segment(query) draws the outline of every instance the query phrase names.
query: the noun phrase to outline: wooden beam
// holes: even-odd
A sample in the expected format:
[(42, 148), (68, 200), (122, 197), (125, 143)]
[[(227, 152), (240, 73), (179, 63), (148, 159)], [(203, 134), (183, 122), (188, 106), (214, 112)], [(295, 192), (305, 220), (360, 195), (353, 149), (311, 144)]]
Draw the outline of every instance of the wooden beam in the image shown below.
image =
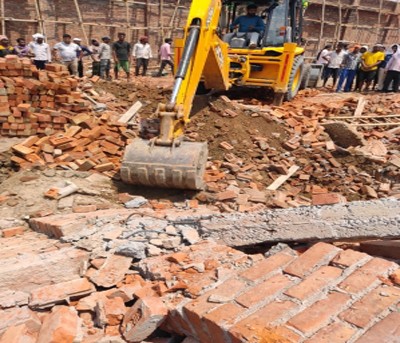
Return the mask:
[(321, 45), (323, 37), (324, 31), (325, 17), (325, 13), (326, 5), (325, 0), (321, 0), (323, 1), (322, 6), (322, 10), (320, 24), (320, 32), (318, 40), (317, 49), (319, 52), (321, 49)]
[(40, 7), (40, 0), (35, 0), (35, 9), (37, 14), (39, 26), (42, 34), (46, 36), (46, 32), (45, 25), (42, 14)]

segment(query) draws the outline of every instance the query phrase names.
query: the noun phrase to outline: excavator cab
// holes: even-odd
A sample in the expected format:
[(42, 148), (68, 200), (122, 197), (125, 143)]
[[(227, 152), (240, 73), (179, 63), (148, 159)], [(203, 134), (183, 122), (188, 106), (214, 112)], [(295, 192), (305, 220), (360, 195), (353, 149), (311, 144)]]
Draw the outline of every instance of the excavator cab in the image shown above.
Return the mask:
[(169, 103), (160, 104), (154, 116), (160, 121), (158, 136), (149, 140), (137, 138), (126, 148), (121, 167), (121, 178), (125, 183), (157, 187), (189, 189), (198, 190), (204, 187), (203, 176), (208, 156), (207, 143), (184, 141), (184, 128), (190, 121), (190, 113), (198, 85), (202, 82), (207, 89), (226, 90), (235, 86), (271, 88), (275, 93), (274, 103), (279, 104), (285, 99), (290, 101), (298, 92), (303, 72), (303, 57), (304, 49), (298, 46), (301, 36), (302, 0), (261, 0), (251, 1), (257, 5), (262, 22), (257, 38), (254, 43), (253, 30), (230, 36), (232, 29), (231, 25), (237, 16), (244, 14), (249, 1), (227, 0), (193, 0), (188, 17), (183, 37), (175, 41), (175, 54), (177, 69), (175, 73), (175, 81)]

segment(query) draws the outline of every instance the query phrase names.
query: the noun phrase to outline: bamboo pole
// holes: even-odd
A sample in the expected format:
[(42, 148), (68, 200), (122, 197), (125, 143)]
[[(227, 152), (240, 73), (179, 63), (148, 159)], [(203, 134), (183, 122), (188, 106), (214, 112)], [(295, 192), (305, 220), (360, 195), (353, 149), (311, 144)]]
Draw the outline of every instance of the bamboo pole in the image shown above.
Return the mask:
[(127, 33), (127, 41), (130, 42), (131, 42), (132, 36), (131, 26), (130, 15), (130, 5), (127, 0), (126, 2), (125, 0), (126, 15)]
[(320, 32), (318, 40), (317, 49), (319, 52), (321, 49), (321, 44), (323, 37), (324, 30), (325, 16), (326, 3), (325, 0), (323, 0), (322, 5), (321, 21), (320, 28)]
[(74, 2), (76, 9), (78, 17), (79, 22), (79, 26), (80, 25), (84, 40), (86, 44), (89, 44), (88, 38), (83, 24), (83, 20), (79, 6), (78, 1), (79, 0), (74, 0)]
[[(177, 14), (178, 8), (179, 10), (181, 0), (177, 0), (175, 9), (174, 10), (173, 15), (172, 15), (169, 23), (169, 27), (172, 28), (173, 28), (175, 19)], [(171, 29), (166, 36), (170, 38), (172, 34), (172, 29)]]
[(0, 10), (2, 19), (1, 20), (1, 29), (2, 35), (6, 35), (6, 22), (4, 18), (5, 18), (5, 11), (4, 0), (1, 0), (0, 5)]
[(40, 0), (35, 0), (35, 9), (38, 17), (38, 21), (41, 32), (44, 36), (46, 36), (46, 32), (45, 25), (42, 15), (40, 7)]

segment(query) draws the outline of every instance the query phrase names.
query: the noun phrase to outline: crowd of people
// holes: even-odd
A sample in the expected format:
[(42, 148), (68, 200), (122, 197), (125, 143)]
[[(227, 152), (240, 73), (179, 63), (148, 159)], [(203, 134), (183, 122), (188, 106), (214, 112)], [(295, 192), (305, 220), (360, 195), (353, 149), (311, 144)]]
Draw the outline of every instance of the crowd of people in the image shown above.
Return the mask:
[(398, 45), (396, 44), (387, 49), (383, 45), (379, 44), (374, 45), (371, 50), (366, 46), (355, 45), (350, 47), (346, 44), (340, 43), (333, 49), (332, 45), (325, 46), (319, 53), (316, 59), (316, 63), (323, 65), (323, 71), (322, 75), (324, 88), (331, 77), (333, 84), (332, 88), (337, 92), (364, 91), (376, 90), (382, 92), (398, 92), (400, 81), (400, 50)]
[[(154, 57), (147, 37), (141, 37), (137, 43), (132, 46), (126, 39), (126, 33), (118, 33), (118, 38), (115, 42), (111, 43), (111, 38), (107, 36), (101, 37), (101, 41), (92, 38), (90, 47), (83, 45), (81, 38), (73, 38), (68, 34), (64, 34), (61, 42), (56, 43), (52, 48), (45, 41), (44, 35), (37, 33), (32, 36), (32, 41), (28, 43), (24, 38), (18, 38), (14, 46), (6, 36), (0, 36), (0, 57), (4, 57), (11, 54), (31, 58), (35, 66), (40, 70), (44, 69), (46, 64), (56, 62), (61, 63), (67, 67), (71, 75), (81, 77), (85, 76), (84, 66), (83, 62), (85, 58), (90, 58), (92, 62), (92, 76), (96, 75), (106, 80), (111, 80), (110, 70), (113, 63), (114, 69), (114, 78), (118, 80), (120, 71), (124, 71), (129, 81), (131, 65), (134, 63), (136, 76), (146, 76), (150, 60)], [(171, 49), (172, 39), (166, 38), (161, 46), (159, 50), (159, 56), (161, 61), (159, 69), (155, 76), (162, 76), (166, 66), (169, 65), (173, 74), (174, 67)]]

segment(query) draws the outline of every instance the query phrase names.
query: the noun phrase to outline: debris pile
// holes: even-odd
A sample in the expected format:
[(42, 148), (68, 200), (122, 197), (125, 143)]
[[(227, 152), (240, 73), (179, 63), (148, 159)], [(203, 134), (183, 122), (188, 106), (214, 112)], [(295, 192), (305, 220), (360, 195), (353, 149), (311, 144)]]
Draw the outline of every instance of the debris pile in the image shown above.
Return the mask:
[[(0, 285), (0, 343), (7, 343), (24, 339), (30, 342), (58, 342), (61, 336), (65, 342), (105, 343), (110, 342), (169, 342), (175, 340), (198, 343), (259, 342), (274, 337), (276, 342), (299, 342), (307, 339), (318, 342), (323, 338), (330, 342), (339, 332), (348, 339), (370, 339), (378, 334), (381, 340), (390, 341), (396, 333), (399, 318), (395, 306), (400, 302), (399, 264), (351, 250), (343, 250), (325, 243), (319, 243), (302, 253), (282, 245), (266, 256), (260, 254), (252, 255), (209, 241), (202, 241), (173, 253), (140, 260), (108, 252), (96, 257), (65, 244), (43, 239), (38, 233), (25, 233), (31, 245), (21, 245), (21, 237), (6, 238), (8, 247), (19, 246), (24, 254), (38, 254), (24, 263), (20, 256), (8, 256), (15, 262), (9, 266), (3, 263), (0, 269), (0, 279), (6, 281)], [(38, 274), (35, 280), (21, 276), (27, 271)], [(12, 268), (12, 281), (6, 278)], [(52, 280), (43, 278), (52, 273)], [(6, 253), (2, 250), (2, 261)]]
[[(230, 212), (238, 210), (250, 212), (267, 206), (280, 208), (341, 203), (348, 201), (371, 199), (390, 196), (398, 197), (400, 193), (399, 181), (400, 153), (398, 146), (400, 139), (400, 124), (394, 118), (400, 115), (397, 95), (361, 97), (338, 94), (321, 94), (316, 90), (308, 90), (293, 101), (280, 107), (271, 106), (254, 99), (232, 100), (224, 96), (208, 104), (208, 108), (192, 118), (188, 133), (189, 139), (209, 142), (211, 159), (206, 174), (207, 190), (197, 196), (199, 200), (212, 202), (222, 211)], [(368, 108), (358, 123), (346, 123), (347, 118), (359, 109), (360, 102)]]

